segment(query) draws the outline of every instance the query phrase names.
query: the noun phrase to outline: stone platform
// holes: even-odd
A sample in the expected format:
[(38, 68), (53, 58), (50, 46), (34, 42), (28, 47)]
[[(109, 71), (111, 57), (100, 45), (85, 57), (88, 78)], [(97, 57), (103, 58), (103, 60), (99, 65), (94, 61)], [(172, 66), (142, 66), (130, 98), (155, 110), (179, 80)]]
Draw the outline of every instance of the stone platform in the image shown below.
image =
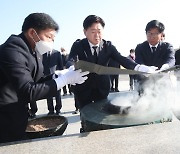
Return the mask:
[(146, 125), (142, 126), (138, 126), (125, 128), (121, 128), (108, 130), (98, 131), (87, 133), (77, 134), (64, 136), (50, 137), (48, 138), (31, 140), (26, 142), (19, 142), (13, 143), (9, 145), (3, 146), (0, 147), (0, 153), (3, 154), (11, 154), (9, 153), (16, 154), (48, 154), (52, 153), (63, 154), (95, 154), (93, 153), (102, 154), (107, 154), (111, 153), (116, 154), (154, 154), (156, 153), (161, 154), (175, 154), (179, 153), (180, 149), (180, 121), (172, 122), (158, 124)]

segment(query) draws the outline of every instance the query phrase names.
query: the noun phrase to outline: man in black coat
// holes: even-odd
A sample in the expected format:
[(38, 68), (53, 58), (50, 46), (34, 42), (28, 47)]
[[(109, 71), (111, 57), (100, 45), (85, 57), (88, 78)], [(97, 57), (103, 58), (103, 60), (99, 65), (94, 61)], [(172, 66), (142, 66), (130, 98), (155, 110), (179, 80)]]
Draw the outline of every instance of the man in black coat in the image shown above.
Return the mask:
[[(118, 85), (119, 87), (119, 75), (110, 75), (111, 86), (110, 91), (113, 92), (119, 92)], [(110, 59), (108, 66), (111, 67), (119, 68), (120, 70), (120, 66), (119, 62), (116, 61), (112, 59)]]
[(12, 35), (8, 38), (6, 42), (0, 46), (0, 143), (25, 139), (26, 135), (25, 131), (27, 126), (28, 118), (28, 103), (43, 99), (50, 97), (56, 96), (57, 91), (61, 89), (64, 85), (69, 84), (80, 84), (84, 82), (88, 77), (82, 77), (89, 72), (82, 72), (79, 70), (74, 71), (72, 66), (70, 69), (56, 72), (58, 74), (51, 74), (48, 76), (43, 76), (42, 54), (48, 51), (52, 51), (55, 35), (59, 28), (56, 22), (48, 15), (44, 13), (32, 13), (26, 17), (22, 26), (22, 33), (19, 35)]
[[(110, 41), (107, 41), (102, 38), (103, 36), (103, 31), (105, 24), (105, 23), (102, 18), (99, 17), (95, 15), (89, 15), (84, 21), (83, 25), (84, 29), (84, 33), (86, 37), (85, 39), (75, 41), (73, 45), (72, 46), (68, 59), (73, 61), (73, 60), (77, 59), (86, 61), (99, 64), (99, 65), (108, 66), (108, 65), (110, 58), (114, 59), (118, 62), (124, 67), (128, 69), (133, 69), (145, 72), (147, 72), (151, 71), (151, 68), (143, 65), (139, 65), (136, 63), (131, 61), (127, 58), (121, 55)], [(76, 96), (78, 100), (81, 109), (86, 105), (90, 103), (98, 101), (104, 99), (106, 99), (109, 93), (110, 89), (110, 80), (108, 75), (98, 75), (94, 73), (90, 73), (88, 76), (88, 80), (81, 85), (76, 85), (74, 89), (74, 93)]]
[(172, 45), (169, 43), (162, 41), (161, 41), (164, 34), (164, 29), (165, 29), (164, 25), (160, 22), (156, 20), (151, 20), (147, 25), (145, 31), (146, 31), (147, 41), (144, 42), (140, 44), (138, 44), (135, 50), (135, 61), (139, 64), (144, 64), (148, 66), (154, 66), (161, 70), (167, 69), (175, 64), (175, 59), (174, 54), (175, 52)]
[(176, 65), (180, 65), (180, 49), (178, 49), (175, 53), (175, 63)]
[[(47, 75), (55, 73), (56, 70), (63, 70), (63, 66), (62, 57), (60, 52), (56, 50), (53, 50), (48, 52), (44, 54), (43, 55), (43, 60), (42, 60), (44, 68), (44, 74)], [(62, 107), (61, 94), (61, 90), (60, 90), (58, 91), (57, 92), (57, 93), (55, 97), (56, 99), (56, 105), (54, 109), (53, 101), (53, 97), (48, 97), (47, 100), (47, 104), (49, 112), (48, 115), (52, 115), (54, 114), (54, 110), (56, 110), (56, 113), (58, 116)]]
[[(66, 69), (66, 65), (68, 58), (68, 54), (66, 50), (62, 47), (61, 48), (61, 52), (63, 65), (63, 69)], [(66, 96), (67, 94), (67, 89), (65, 85), (62, 89), (63, 89), (63, 96)], [(71, 91), (71, 87), (72, 86), (68, 85), (69, 94), (71, 95), (72, 94)]]
[[(129, 75), (129, 79), (130, 91), (133, 90), (134, 90), (134, 83), (135, 75)], [(135, 50), (134, 49), (130, 49), (130, 54), (126, 57), (132, 61), (135, 61)]]
[[(143, 64), (148, 66), (155, 67), (158, 69), (163, 70), (167, 69), (175, 64), (175, 59), (173, 46), (169, 43), (162, 41), (162, 38), (164, 34), (164, 29), (165, 29), (164, 25), (160, 22), (156, 20), (152, 20), (147, 24), (145, 29), (146, 33), (147, 41), (144, 42), (140, 44), (138, 44), (135, 50), (135, 59), (136, 63), (141, 64)], [(140, 88), (146, 80), (147, 78), (143, 76), (137, 76), (137, 80), (140, 84)]]

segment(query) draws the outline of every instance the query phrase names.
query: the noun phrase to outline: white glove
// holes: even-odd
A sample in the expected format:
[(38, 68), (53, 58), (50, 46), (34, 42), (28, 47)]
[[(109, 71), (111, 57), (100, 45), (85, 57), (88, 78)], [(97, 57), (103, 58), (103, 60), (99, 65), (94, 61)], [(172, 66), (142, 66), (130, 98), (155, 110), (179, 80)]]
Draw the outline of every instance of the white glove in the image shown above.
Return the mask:
[(155, 73), (155, 71), (159, 68), (157, 67), (153, 66), (139, 65), (139, 64), (135, 66), (134, 70), (142, 72), (151, 73)]
[(59, 76), (64, 74), (68, 72), (70, 70), (74, 70), (74, 68), (75, 70), (74, 65), (70, 66), (68, 69), (58, 70), (55, 71), (55, 74)]
[(160, 67), (160, 71), (161, 71), (165, 70), (169, 68), (169, 65), (167, 64), (163, 64), (161, 68)]
[(82, 72), (81, 69), (77, 70), (74, 70), (74, 67), (71, 67), (71, 68), (63, 70), (61, 71), (63, 72), (59, 71), (59, 73), (58, 78), (54, 79), (57, 85), (57, 89), (59, 90), (66, 85), (69, 84), (75, 85), (76, 84), (81, 84), (85, 82), (85, 80), (89, 77), (85, 76), (90, 73), (88, 71)]

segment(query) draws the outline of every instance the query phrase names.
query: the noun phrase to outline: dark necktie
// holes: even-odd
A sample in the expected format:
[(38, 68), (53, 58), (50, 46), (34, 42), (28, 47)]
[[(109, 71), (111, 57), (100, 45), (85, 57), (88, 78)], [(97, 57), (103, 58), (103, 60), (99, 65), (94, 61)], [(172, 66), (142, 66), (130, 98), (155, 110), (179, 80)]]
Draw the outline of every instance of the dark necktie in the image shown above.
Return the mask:
[(153, 52), (154, 54), (156, 50), (156, 47), (151, 47)]
[(156, 51), (156, 47), (152, 47), (151, 46), (152, 50), (153, 57), (155, 57)]
[(50, 61), (50, 56), (51, 56), (49, 51), (48, 53), (47, 51), (47, 60), (49, 65)]
[(96, 48), (97, 50), (97, 46), (94, 46), (92, 47), (94, 51), (93, 58), (94, 56), (94, 62), (97, 63), (98, 58)]

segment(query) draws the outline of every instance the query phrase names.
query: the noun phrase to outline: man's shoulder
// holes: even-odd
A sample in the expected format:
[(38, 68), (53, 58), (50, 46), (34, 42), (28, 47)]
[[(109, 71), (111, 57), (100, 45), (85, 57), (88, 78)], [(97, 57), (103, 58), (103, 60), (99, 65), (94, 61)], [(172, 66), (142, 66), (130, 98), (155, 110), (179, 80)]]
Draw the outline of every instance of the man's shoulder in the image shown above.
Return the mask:
[[(82, 38), (84, 39), (78, 39), (73, 43), (76, 44), (83, 44), (88, 42), (87, 38)], [(103, 39), (102, 41), (103, 43), (108, 45), (112, 45), (111, 41), (107, 41)]]
[(137, 47), (145, 47), (149, 45), (148, 41), (144, 41), (144, 42), (137, 44)]
[(78, 44), (82, 43), (87, 39), (83, 38), (85, 39), (78, 39), (72, 44)]
[(141, 52), (143, 49), (143, 51), (149, 48), (149, 43), (146, 41), (143, 42), (138, 44), (137, 45), (135, 49), (136, 53), (139, 52)]
[(83, 43), (84, 45), (86, 41), (86, 39), (78, 39), (73, 43), (72, 47), (73, 47), (77, 48), (82, 47)]
[(6, 40), (4, 44), (1, 45), (1, 50), (6, 48), (9, 47), (11, 47), (9, 48), (10, 50), (13, 44), (13, 46), (14, 50), (16, 48), (18, 48), (18, 50), (22, 50), (20, 49), (24, 50), (28, 50), (28, 47), (21, 33), (20, 35), (19, 35), (12, 35)]
[(172, 46), (172, 44), (168, 42), (160, 42), (160, 45), (166, 47)]
[(4, 45), (7, 44), (11, 43), (12, 44), (16, 44), (24, 42), (20, 36), (18, 35), (13, 35), (15, 34), (12, 35), (8, 38), (4, 44)]
[(108, 40), (104, 40), (103, 38), (102, 43), (108, 45), (112, 45), (112, 42)]
[(57, 54), (61, 54), (61, 52), (59, 50), (53, 49), (52, 52)]

